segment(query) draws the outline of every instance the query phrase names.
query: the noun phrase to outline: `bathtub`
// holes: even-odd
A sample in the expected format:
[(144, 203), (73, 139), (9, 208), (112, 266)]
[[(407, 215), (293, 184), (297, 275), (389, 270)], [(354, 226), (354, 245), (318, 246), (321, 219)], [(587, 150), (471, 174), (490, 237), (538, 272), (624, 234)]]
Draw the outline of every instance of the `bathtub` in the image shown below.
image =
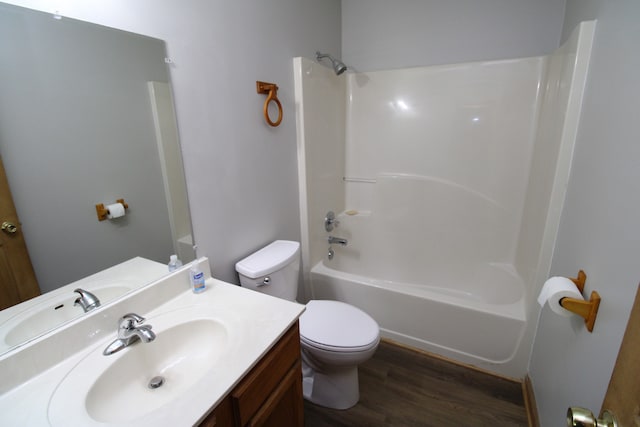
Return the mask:
[(515, 355), (525, 330), (526, 323), (525, 284), (512, 264), (513, 247), (519, 224), (505, 204), (484, 194), (440, 178), (394, 174), (379, 174), (373, 182), (358, 185), (370, 185), (374, 196), (371, 201), (372, 211), (345, 211), (338, 215), (339, 225), (331, 234), (348, 240), (347, 246), (333, 245), (334, 255), (330, 261), (327, 256), (313, 265), (309, 274), (312, 297), (316, 299), (335, 299), (355, 305), (371, 315), (379, 324), (384, 337), (465, 363), (500, 372), (495, 366), (509, 362)]
[[(425, 268), (425, 263), (413, 262), (413, 281), (411, 273), (397, 274), (405, 280), (394, 280), (379, 273), (372, 277), (362, 271), (379, 271), (389, 267), (384, 260), (367, 260), (368, 248), (358, 248), (350, 241), (347, 247), (334, 247), (335, 254), (332, 260), (324, 259), (313, 266), (310, 272), (311, 293), (313, 298), (339, 300), (356, 306), (368, 313), (380, 324), (382, 336), (404, 344), (464, 363), (490, 370), (495, 366), (509, 362), (515, 355), (525, 330), (526, 319), (524, 299), (524, 284), (511, 265), (500, 263), (470, 263), (438, 270)], [(354, 235), (343, 230), (342, 234)]]

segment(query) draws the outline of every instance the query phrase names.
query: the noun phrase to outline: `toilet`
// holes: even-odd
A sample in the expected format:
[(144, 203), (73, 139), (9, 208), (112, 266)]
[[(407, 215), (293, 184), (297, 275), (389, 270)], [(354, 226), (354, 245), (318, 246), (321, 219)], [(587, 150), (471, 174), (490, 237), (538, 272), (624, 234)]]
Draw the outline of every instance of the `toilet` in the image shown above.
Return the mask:
[[(299, 320), (302, 360), (303, 390), (304, 398), (316, 404), (333, 409), (346, 409), (355, 405), (359, 400), (358, 365), (366, 361), (374, 354), (380, 340), (379, 327), (375, 320), (358, 308), (342, 302), (329, 300), (310, 300)], [(300, 264), (300, 243), (292, 241), (278, 240), (236, 263), (236, 270), (239, 274), (241, 286), (250, 289), (294, 302), (297, 295), (298, 279)]]

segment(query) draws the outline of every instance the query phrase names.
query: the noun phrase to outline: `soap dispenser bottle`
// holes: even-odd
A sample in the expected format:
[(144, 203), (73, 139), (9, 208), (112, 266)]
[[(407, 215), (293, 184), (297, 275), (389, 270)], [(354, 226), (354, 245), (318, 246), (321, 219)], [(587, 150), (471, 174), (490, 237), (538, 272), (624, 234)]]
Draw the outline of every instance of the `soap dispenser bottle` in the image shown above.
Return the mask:
[(174, 254), (170, 256), (170, 260), (168, 264), (168, 268), (170, 272), (174, 271), (183, 265), (180, 259), (177, 258), (177, 255)]
[(205, 291), (205, 281), (204, 274), (195, 262), (191, 267), (189, 273), (192, 291), (195, 293), (199, 293)]

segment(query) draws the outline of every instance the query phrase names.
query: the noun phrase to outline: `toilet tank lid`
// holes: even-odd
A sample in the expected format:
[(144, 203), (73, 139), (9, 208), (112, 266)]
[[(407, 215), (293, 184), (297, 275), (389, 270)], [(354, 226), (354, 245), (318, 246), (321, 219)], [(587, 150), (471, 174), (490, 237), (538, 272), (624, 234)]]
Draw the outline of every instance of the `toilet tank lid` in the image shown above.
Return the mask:
[(299, 253), (300, 243), (293, 241), (277, 240), (247, 257), (236, 263), (236, 271), (245, 276), (251, 278), (255, 278), (270, 274), (282, 268), (296, 259)]

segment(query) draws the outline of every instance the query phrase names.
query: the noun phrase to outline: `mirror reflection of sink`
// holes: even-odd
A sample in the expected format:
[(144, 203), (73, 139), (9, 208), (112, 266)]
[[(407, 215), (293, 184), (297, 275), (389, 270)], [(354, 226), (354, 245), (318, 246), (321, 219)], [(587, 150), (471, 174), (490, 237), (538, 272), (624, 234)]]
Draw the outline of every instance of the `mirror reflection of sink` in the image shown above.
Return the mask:
[[(84, 313), (82, 308), (78, 306), (74, 306), (74, 302), (78, 294), (70, 292), (67, 294), (61, 295), (46, 300), (36, 306), (22, 312), (6, 322), (4, 326), (7, 331), (4, 338), (4, 343), (8, 346), (13, 346), (24, 342), (49, 330), (52, 325), (59, 325), (80, 316)], [(101, 301), (110, 301), (130, 291), (132, 287), (125, 284), (115, 284), (113, 285), (92, 288), (91, 290)]]
[(188, 395), (188, 389), (200, 379), (206, 371), (216, 368), (215, 362), (230, 349), (230, 336), (227, 322), (203, 314), (205, 308), (196, 309), (178, 310), (154, 317), (148, 317), (144, 323), (152, 326), (157, 338), (149, 343), (137, 342), (113, 355), (105, 357), (102, 353), (108, 342), (102, 344), (82, 360), (61, 382), (50, 401), (49, 416), (52, 425), (89, 425), (93, 423), (122, 423), (131, 422), (150, 413), (174, 399)]

